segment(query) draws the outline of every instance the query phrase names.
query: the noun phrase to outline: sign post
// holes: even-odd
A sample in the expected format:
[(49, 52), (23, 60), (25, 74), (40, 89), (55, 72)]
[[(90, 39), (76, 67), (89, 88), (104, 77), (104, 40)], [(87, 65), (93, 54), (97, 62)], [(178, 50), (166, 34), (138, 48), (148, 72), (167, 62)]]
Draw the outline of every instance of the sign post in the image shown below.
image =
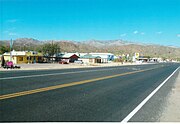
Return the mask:
[(13, 44), (13, 40), (11, 38), (10, 43), (10, 61), (12, 61), (12, 52), (11, 52)]

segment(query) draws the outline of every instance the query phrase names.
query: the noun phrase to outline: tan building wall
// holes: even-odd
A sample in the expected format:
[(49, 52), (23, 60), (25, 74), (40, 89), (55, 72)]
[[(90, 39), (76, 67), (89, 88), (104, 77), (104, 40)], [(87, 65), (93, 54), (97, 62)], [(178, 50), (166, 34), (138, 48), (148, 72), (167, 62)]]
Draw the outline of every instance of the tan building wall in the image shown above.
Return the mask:
[(27, 63), (28, 61), (27, 60), (27, 56), (18, 56), (16, 57), (17, 61), (17, 64)]
[(94, 64), (95, 63), (99, 63), (98, 60), (98, 59), (91, 58), (87, 59), (86, 57), (86, 59), (82, 58), (77, 59), (80, 60), (82, 60), (83, 63), (90, 63)]
[[(29, 58), (26, 56), (12, 56), (12, 60), (14, 64), (18, 64), (29, 63), (34, 63), (34, 56), (32, 56)], [(10, 61), (10, 56), (4, 56), (4, 60), (7, 62), (8, 61)], [(37, 63), (38, 61), (38, 56), (35, 56), (35, 59)]]
[[(18, 64), (27, 63), (28, 61), (27, 62), (27, 57), (25, 56), (12, 56), (12, 61), (14, 64)], [(4, 56), (4, 58), (5, 62), (10, 61), (11, 61), (10, 58), (10, 56)]]
[(89, 60), (89, 59), (80, 58), (77, 60), (81, 60), (83, 63), (87, 64), (85, 63), (90, 63)]

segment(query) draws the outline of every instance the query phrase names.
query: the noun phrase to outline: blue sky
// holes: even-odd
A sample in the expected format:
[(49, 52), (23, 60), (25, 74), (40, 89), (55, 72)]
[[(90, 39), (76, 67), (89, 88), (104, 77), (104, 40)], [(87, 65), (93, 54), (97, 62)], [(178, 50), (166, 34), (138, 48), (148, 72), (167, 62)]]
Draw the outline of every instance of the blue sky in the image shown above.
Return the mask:
[(180, 0), (0, 0), (0, 39), (8, 39), (13, 38), (13, 39), (25, 37), (29, 38), (33, 38), (41, 40), (74, 40), (79, 41), (95, 39), (100, 40), (106, 40), (121, 39), (129, 41), (147, 43), (166, 45), (180, 46)]

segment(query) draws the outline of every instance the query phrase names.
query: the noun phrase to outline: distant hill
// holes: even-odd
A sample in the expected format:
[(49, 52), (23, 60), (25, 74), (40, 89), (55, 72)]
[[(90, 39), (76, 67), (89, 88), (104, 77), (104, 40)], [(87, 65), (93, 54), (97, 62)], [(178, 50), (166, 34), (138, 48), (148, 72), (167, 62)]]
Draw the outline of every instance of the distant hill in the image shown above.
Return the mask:
[(90, 41), (85, 41), (82, 43), (87, 44), (88, 44), (92, 46), (95, 46), (100, 48), (110, 46), (119, 46), (126, 45), (135, 44), (132, 42), (120, 40), (107, 40), (103, 41), (97, 40), (88, 40)]
[(43, 41), (41, 41), (31, 38), (18, 38), (20, 39), (16, 39), (14, 42), (14, 44), (26, 44), (24, 45), (28, 44), (33, 45), (34, 44), (35, 45), (43, 43)]
[[(164, 46), (153, 44), (148, 44), (136, 43), (127, 41), (119, 40), (109, 40), (105, 41), (97, 40), (91, 40), (87, 41), (83, 41), (81, 42), (73, 41), (53, 41), (59, 44), (62, 52), (107, 52), (114, 53), (115, 55), (124, 54), (128, 54), (132, 55), (136, 52), (139, 52), (141, 56), (142, 55), (145, 55), (155, 57), (161, 57), (170, 58), (168, 57), (175, 58), (180, 58), (180, 48), (178, 47), (174, 47)], [(12, 47), (16, 50), (37, 50), (41, 49), (41, 48), (44, 43), (53, 42), (51, 41), (53, 40), (45, 41), (40, 41), (35, 39), (29, 38), (19, 38), (14, 41), (14, 46)], [(9, 41), (0, 41), (0, 46), (9, 44)]]

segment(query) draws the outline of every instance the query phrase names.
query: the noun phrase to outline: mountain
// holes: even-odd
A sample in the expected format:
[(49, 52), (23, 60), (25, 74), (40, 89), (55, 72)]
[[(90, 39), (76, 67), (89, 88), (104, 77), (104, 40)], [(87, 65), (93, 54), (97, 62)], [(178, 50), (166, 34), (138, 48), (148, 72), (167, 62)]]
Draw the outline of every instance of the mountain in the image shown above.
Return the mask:
[[(52, 42), (57, 43), (58, 43), (62, 52), (86, 52), (84, 53), (93, 52), (108, 52), (116, 54), (114, 55), (124, 54), (128, 54), (132, 55), (136, 52), (139, 52), (141, 56), (142, 55), (145, 55), (155, 57), (161, 57), (170, 58), (168, 57), (175, 58), (180, 58), (180, 48), (178, 47), (172, 47), (159, 45), (155, 44), (151, 44), (137, 43), (121, 40), (105, 40), (107, 41), (99, 40), (92, 40), (79, 42), (77, 41), (57, 40), (56, 40)], [(16, 50), (37, 50), (41, 49), (43, 44), (51, 42), (53, 41), (52, 40), (42, 41), (30, 38), (18, 38), (20, 39), (16, 39), (14, 42), (13, 48)], [(3, 45), (7, 45), (10, 43), (7, 41), (0, 41), (0, 46)]]
[(15, 40), (14, 43), (15, 44), (19, 44), (17, 43), (22, 44), (41, 44), (43, 42), (36, 39), (30, 38), (19, 38)]
[(124, 41), (122, 40), (107, 40), (103, 41), (99, 40), (91, 40), (87, 41), (83, 41), (82, 43), (84, 44), (88, 44), (92, 46), (95, 46), (100, 48), (110, 46), (120, 46), (124, 45), (133, 44), (133, 42)]

